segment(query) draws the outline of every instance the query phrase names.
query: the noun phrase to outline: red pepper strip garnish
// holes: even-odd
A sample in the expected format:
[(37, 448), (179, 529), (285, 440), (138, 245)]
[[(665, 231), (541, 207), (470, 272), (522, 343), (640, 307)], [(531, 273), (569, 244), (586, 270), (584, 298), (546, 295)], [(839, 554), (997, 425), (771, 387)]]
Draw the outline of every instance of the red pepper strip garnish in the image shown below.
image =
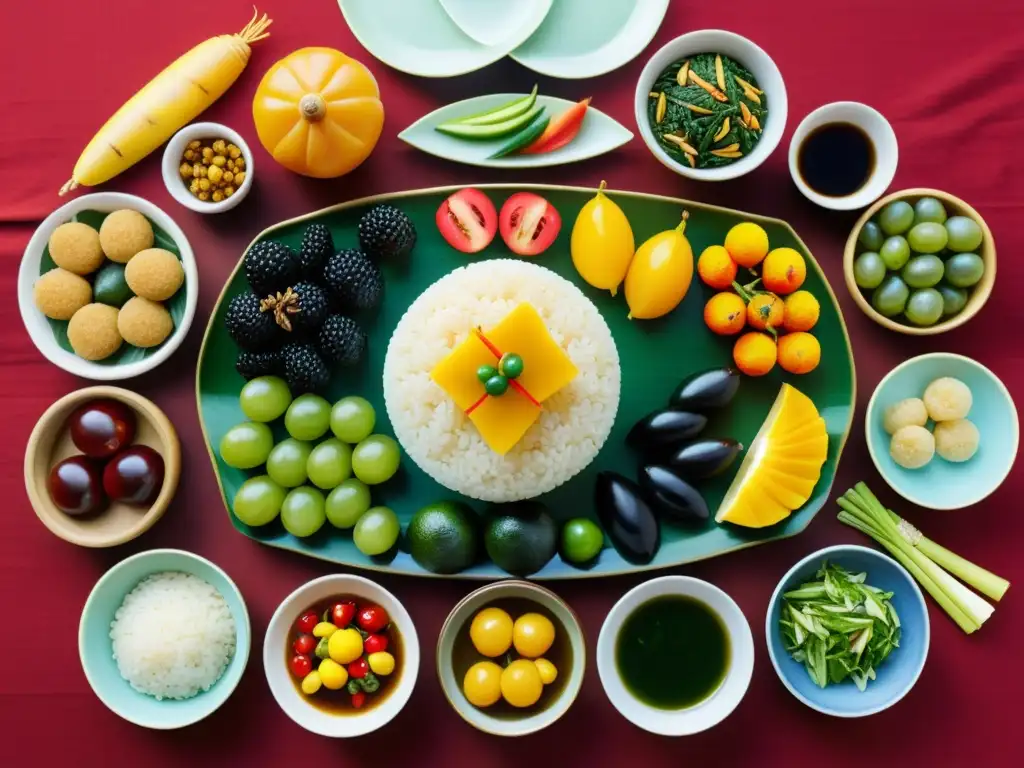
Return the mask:
[(477, 328), (474, 331), (479, 339), (496, 358), (500, 360), (502, 353), (483, 333), (481, 329)]
[(520, 154), (538, 154), (551, 152), (567, 145), (577, 136), (581, 128), (583, 120), (591, 99), (587, 98), (575, 104), (559, 115), (551, 120), (544, 132), (532, 143), (520, 151)]
[[(498, 360), (502, 358), (502, 353), (483, 333), (481, 329), (477, 328), (473, 330), (479, 339)], [(509, 379), (509, 384), (538, 408), (541, 407), (541, 403), (534, 398), (523, 386), (514, 379)], [(484, 400), (489, 396), (485, 393), (481, 398), (466, 410), (467, 415), (480, 406)]]
[(484, 403), (489, 396), (486, 392), (485, 392), (479, 399), (468, 408), (467, 408), (465, 412), (468, 417), (471, 413)]
[(525, 388), (514, 379), (509, 379), (509, 384), (525, 397), (533, 404), (537, 407), (541, 407), (541, 403), (536, 400)]

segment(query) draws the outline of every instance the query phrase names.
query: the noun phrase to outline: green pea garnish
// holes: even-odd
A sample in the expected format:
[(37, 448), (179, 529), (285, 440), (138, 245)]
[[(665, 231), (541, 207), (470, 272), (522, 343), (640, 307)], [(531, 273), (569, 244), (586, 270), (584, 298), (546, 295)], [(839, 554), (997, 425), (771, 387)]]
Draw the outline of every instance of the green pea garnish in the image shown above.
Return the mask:
[(486, 384), (487, 381), (498, 374), (498, 370), (493, 366), (484, 364), (477, 369), (477, 377), (481, 383)]
[(498, 368), (499, 373), (509, 379), (516, 379), (521, 375), (524, 369), (524, 363), (521, 357), (514, 353), (504, 353), (499, 361)]
[(497, 374), (488, 379), (485, 383), (485, 390), (488, 395), (493, 396), (501, 396), (506, 392), (509, 386), (508, 379), (504, 376)]

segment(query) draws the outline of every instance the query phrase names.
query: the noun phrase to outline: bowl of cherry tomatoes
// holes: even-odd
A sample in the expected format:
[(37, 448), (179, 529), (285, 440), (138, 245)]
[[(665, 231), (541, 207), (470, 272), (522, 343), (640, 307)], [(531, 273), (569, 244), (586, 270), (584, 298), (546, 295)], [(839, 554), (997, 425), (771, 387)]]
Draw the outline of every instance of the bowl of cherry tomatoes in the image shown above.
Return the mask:
[(392, 593), (364, 577), (336, 574), (312, 580), (291, 593), (274, 612), (265, 636), (263, 651), (264, 670), (274, 698), (285, 713), (299, 725), (318, 735), (342, 738), (355, 737), (370, 733), (391, 721), (406, 704), (415, 685), (419, 666), (419, 645), (415, 628), (407, 611)]

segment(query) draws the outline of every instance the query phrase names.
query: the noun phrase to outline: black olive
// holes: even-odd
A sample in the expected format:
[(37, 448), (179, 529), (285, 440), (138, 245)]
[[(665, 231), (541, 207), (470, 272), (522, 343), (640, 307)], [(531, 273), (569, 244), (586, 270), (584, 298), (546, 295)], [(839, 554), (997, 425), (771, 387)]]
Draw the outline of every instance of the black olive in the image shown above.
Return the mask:
[(734, 439), (704, 439), (685, 444), (669, 457), (668, 464), (671, 469), (687, 479), (694, 480), (710, 478), (728, 469), (742, 451), (744, 447)]
[(660, 537), (658, 521), (643, 497), (639, 487), (632, 481), (616, 473), (604, 471), (598, 474), (595, 486), (595, 504), (598, 516), (605, 530), (616, 549), (625, 559), (636, 564), (645, 564), (651, 561), (659, 549)]
[(642, 468), (639, 475), (639, 484), (655, 512), (671, 522), (689, 524), (705, 522), (710, 518), (710, 512), (706, 502), (699, 492), (683, 479), (666, 467), (657, 465), (647, 465)]
[(695, 374), (684, 380), (676, 389), (669, 401), (669, 407), (701, 413), (722, 408), (729, 404), (737, 393), (741, 379), (740, 372), (731, 368), (723, 368), (710, 370)]
[(672, 409), (667, 409), (651, 413), (636, 423), (627, 435), (626, 443), (639, 450), (650, 451), (673, 446), (696, 437), (707, 423), (707, 418), (700, 414)]

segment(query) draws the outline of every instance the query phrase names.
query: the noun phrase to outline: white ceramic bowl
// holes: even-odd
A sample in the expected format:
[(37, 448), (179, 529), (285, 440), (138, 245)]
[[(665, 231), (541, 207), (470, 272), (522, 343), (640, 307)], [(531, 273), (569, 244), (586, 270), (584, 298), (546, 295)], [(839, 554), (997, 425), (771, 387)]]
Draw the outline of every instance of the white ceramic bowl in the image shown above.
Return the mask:
[[(374, 731), (391, 721), (407, 703), (415, 686), (420, 664), (420, 652), (417, 634), (409, 614), (393, 594), (370, 580), (356, 575), (334, 574), (315, 579), (298, 588), (283, 601), (272, 616), (264, 638), (263, 655), (264, 671), (273, 696), (286, 715), (303, 728), (320, 735), (338, 738), (358, 737)], [(312, 605), (342, 594), (378, 604), (386, 610), (401, 636), (403, 657), (397, 660), (398, 679), (396, 687), (382, 703), (361, 713), (342, 716), (331, 714), (317, 708), (298, 690), (285, 663), (284, 651), (297, 618)]]
[[(782, 75), (773, 60), (764, 50), (747, 38), (728, 31), (711, 29), (691, 32), (669, 41), (650, 58), (639, 77), (634, 99), (635, 117), (640, 134), (653, 155), (666, 167), (685, 177), (703, 181), (722, 181), (743, 176), (761, 165), (779, 144), (784, 133), (788, 111), (788, 99)], [(751, 153), (729, 165), (711, 169), (694, 169), (680, 163), (665, 151), (651, 129), (648, 118), (649, 93), (658, 77), (668, 66), (686, 57), (705, 52), (713, 52), (728, 55), (742, 64), (755, 76), (761, 89), (765, 91), (768, 102), (768, 114), (761, 137)]]
[[(834, 102), (820, 107), (808, 114), (797, 127), (791, 139), (788, 158), (791, 177), (802, 194), (817, 205), (834, 210), (854, 210), (868, 206), (881, 196), (893, 181), (898, 164), (898, 142), (893, 128), (881, 113), (869, 106), (858, 102)], [(810, 188), (800, 175), (798, 168), (798, 150), (808, 134), (816, 128), (829, 123), (849, 123), (865, 130), (875, 148), (875, 167), (868, 181), (852, 194), (839, 197), (823, 195)]]
[[(254, 175), (253, 155), (248, 145), (238, 132), (222, 124), (211, 122), (201, 122), (187, 125), (176, 133), (166, 145), (162, 159), (161, 170), (164, 182), (168, 191), (177, 202), (194, 211), (206, 214), (220, 213), (233, 209), (245, 198), (252, 186)], [(245, 171), (246, 177), (232, 196), (220, 202), (202, 201), (192, 195), (179, 174), (179, 169), (186, 146), (193, 139), (221, 138), (236, 145), (240, 149), (246, 165)]]
[[(132, 195), (113, 192), (98, 192), (73, 199), (50, 214), (34, 232), (25, 250), (18, 273), (18, 299), (21, 316), (32, 341), (46, 359), (69, 373), (89, 379), (104, 381), (124, 380), (145, 373), (166, 361), (183, 342), (195, 314), (198, 295), (198, 272), (193, 252), (184, 233), (164, 211), (145, 199)], [(161, 228), (174, 240), (179, 252), (185, 276), (183, 289), (186, 293), (186, 305), (184, 315), (168, 339), (152, 354), (139, 361), (111, 364), (86, 360), (63, 348), (55, 341), (49, 321), (35, 305), (32, 287), (39, 276), (42, 255), (51, 234), (59, 225), (68, 222), (78, 213), (87, 210), (110, 212), (127, 207), (140, 212)]]
[[(729, 715), (742, 700), (752, 678), (754, 658), (753, 638), (750, 627), (740, 608), (730, 596), (710, 583), (690, 577), (666, 576), (649, 580), (628, 591), (611, 609), (601, 629), (597, 647), (597, 663), (600, 680), (607, 696), (618, 711), (633, 724), (652, 733), (668, 736), (691, 735), (713, 727)], [(724, 624), (729, 638), (731, 653), (729, 668), (721, 685), (712, 695), (694, 706), (679, 710), (665, 710), (652, 707), (633, 696), (625, 686), (618, 672), (615, 658), (618, 635), (625, 620), (642, 604), (652, 599), (668, 595), (686, 596), (701, 601), (717, 614)]]

